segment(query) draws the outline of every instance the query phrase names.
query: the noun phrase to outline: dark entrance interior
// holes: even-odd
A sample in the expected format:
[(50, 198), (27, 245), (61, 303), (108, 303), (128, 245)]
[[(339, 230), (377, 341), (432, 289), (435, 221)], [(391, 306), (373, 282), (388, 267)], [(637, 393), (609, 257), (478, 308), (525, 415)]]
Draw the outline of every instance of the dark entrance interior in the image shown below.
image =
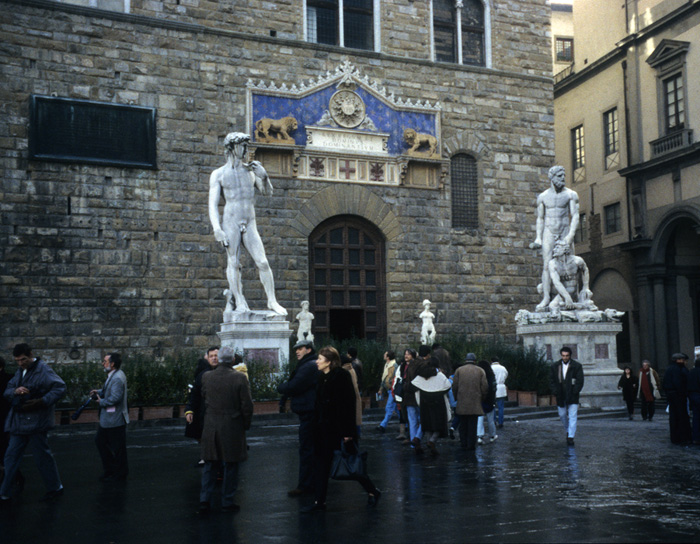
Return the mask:
[(340, 215), (331, 218), (319, 224), (309, 237), (309, 293), (310, 309), (315, 317), (313, 328), (315, 337), (332, 336), (338, 340), (353, 338), (377, 339), (386, 337), (386, 318), (384, 252), (384, 237), (376, 227), (358, 216)]
[(363, 321), (364, 315), (363, 310), (357, 309), (329, 309), (329, 332), (332, 337), (338, 340), (342, 340), (354, 338), (365, 338), (365, 329)]

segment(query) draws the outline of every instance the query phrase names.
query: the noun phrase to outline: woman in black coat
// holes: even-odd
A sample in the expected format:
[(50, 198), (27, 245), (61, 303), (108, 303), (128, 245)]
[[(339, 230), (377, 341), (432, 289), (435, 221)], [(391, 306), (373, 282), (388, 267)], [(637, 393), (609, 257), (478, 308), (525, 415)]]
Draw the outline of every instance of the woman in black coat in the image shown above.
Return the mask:
[[(354, 387), (350, 373), (341, 368), (339, 352), (334, 347), (324, 347), (318, 352), (317, 367), (321, 371), (316, 392), (315, 416), (313, 428), (314, 440), (314, 475), (315, 501), (313, 505), (302, 509), (303, 512), (325, 511), (328, 482), (335, 450), (341, 450), (341, 443), (345, 442), (350, 448), (357, 448), (357, 431), (355, 406), (356, 400)], [(357, 479), (368, 494), (368, 504), (375, 505), (381, 494), (368, 477), (364, 476)]]
[(630, 420), (633, 420), (634, 406), (634, 402), (637, 396), (638, 384), (637, 378), (633, 375), (630, 366), (624, 366), (624, 372), (618, 383), (618, 390), (622, 390), (624, 400), (627, 406), (628, 415)]

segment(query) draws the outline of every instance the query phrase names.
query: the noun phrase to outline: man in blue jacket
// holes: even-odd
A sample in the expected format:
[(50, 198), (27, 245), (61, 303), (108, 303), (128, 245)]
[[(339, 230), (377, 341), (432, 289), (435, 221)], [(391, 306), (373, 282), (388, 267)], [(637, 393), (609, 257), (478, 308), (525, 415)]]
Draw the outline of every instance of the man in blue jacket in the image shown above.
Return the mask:
[(303, 340), (296, 344), (294, 348), (298, 362), (296, 369), (292, 372), (288, 381), (278, 385), (278, 392), (282, 394), (281, 407), (283, 407), (287, 397), (291, 397), (291, 410), (299, 416), (300, 423), (299, 430), (299, 478), (297, 487), (288, 492), (288, 496), (294, 497), (313, 492), (313, 459), (314, 455), (313, 442), (313, 425), (317, 383), (319, 372), (316, 365), (317, 356), (311, 341)]
[(99, 417), (99, 425), (95, 441), (102, 461), (104, 471), (99, 480), (106, 481), (125, 480), (128, 473), (126, 442), (126, 427), (129, 422), (127, 402), (127, 379), (121, 368), (121, 357), (119, 353), (112, 353), (105, 356), (103, 360), (103, 367), (108, 376), (102, 389), (90, 391), (90, 395), (98, 402), (100, 408)]
[(0, 491), (0, 502), (3, 507), (9, 505), (16, 474), (26, 447), (31, 444), (35, 461), (48, 491), (43, 500), (50, 501), (62, 495), (64, 491), (53, 455), (49, 447), (47, 433), (54, 425), (54, 405), (65, 395), (66, 387), (62, 379), (45, 363), (32, 355), (31, 349), (25, 342), (14, 346), (13, 355), (19, 368), (5, 389), (4, 396), (12, 405), (5, 424), (5, 431), (10, 434), (9, 443), (5, 457), (5, 475)]

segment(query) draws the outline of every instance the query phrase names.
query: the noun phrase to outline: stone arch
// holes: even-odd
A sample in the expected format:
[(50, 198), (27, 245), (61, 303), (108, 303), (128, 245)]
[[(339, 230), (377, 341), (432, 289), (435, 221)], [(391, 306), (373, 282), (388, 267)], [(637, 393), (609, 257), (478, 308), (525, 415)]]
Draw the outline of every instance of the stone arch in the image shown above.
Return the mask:
[(665, 265), (666, 253), (666, 249), (671, 238), (674, 234), (679, 222), (683, 220), (690, 220), (700, 227), (700, 208), (690, 205), (682, 205), (676, 207), (662, 218), (654, 236), (650, 253), (651, 263), (656, 264)]
[(403, 229), (397, 217), (389, 205), (373, 192), (366, 188), (358, 185), (340, 184), (333, 184), (319, 191), (306, 202), (292, 221), (290, 226), (307, 238), (317, 225), (329, 218), (340, 215), (355, 215), (366, 219), (378, 227), (388, 242), (398, 239), (403, 233)]
[(471, 155), (479, 161), (483, 160), (491, 155), (491, 150), (485, 142), (477, 135), (473, 132), (464, 131), (456, 135), (446, 139), (443, 143), (443, 151), (445, 156), (449, 158), (458, 153), (466, 153)]
[(606, 268), (599, 272), (594, 279), (590, 283), (593, 294), (593, 300), (601, 309), (612, 308), (622, 311), (633, 311), (635, 304), (631, 289), (627, 281), (621, 273), (615, 269), (611, 268)]

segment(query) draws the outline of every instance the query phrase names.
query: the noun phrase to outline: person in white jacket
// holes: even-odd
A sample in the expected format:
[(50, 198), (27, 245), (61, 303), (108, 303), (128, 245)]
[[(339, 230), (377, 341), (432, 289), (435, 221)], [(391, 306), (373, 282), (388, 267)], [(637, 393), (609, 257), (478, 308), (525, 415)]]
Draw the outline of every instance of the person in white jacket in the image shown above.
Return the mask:
[(507, 388), (505, 384), (508, 374), (507, 369), (501, 365), (497, 357), (491, 357), (491, 366), (495, 376), (497, 385), (496, 396), (497, 422), (497, 428), (499, 429), (503, 427), (504, 417), (504, 407), (507, 396)]

